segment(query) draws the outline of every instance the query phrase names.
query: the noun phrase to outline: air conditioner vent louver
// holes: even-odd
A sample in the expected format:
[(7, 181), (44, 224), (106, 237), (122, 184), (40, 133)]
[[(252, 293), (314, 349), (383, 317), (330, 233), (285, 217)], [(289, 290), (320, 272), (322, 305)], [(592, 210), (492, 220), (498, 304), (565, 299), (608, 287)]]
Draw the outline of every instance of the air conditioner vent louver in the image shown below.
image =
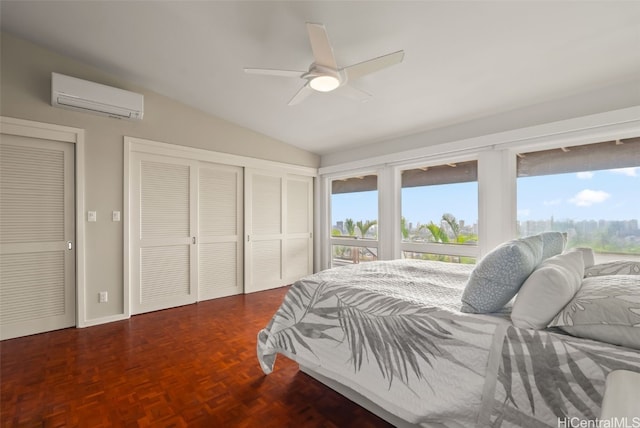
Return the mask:
[(88, 81), (52, 72), (52, 87), (51, 102), (52, 106), (99, 114), (115, 118), (133, 120), (141, 120), (143, 116), (144, 100), (143, 95), (128, 91)]

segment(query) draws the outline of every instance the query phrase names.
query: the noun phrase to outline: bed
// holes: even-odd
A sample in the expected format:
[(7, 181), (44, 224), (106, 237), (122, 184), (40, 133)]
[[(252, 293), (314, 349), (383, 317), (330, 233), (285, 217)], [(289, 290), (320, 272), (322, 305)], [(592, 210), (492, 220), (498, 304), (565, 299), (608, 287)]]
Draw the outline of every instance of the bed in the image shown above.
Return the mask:
[[(592, 333), (577, 332), (584, 308), (597, 300), (582, 294), (585, 282), (604, 282), (608, 289), (636, 290), (640, 293), (640, 276), (620, 269), (611, 276), (611, 266), (598, 270), (591, 267), (592, 276), (585, 273), (584, 256), (580, 254), (579, 285), (566, 286), (564, 294), (556, 289), (536, 291), (536, 310), (517, 301), (519, 297), (486, 293), (486, 280), (476, 303), (470, 285), (492, 258), (488, 255), (476, 266), (417, 260), (378, 261), (329, 269), (297, 281), (287, 293), (281, 306), (265, 328), (258, 333), (257, 351), (260, 364), (266, 375), (273, 371), (277, 353), (297, 361), (301, 369), (397, 426), (448, 427), (492, 426), (555, 427), (578, 420), (593, 421), (599, 417), (607, 373), (620, 369), (640, 372), (640, 310), (621, 336), (623, 346), (585, 337)], [(509, 281), (522, 281), (513, 288), (525, 295), (528, 281), (538, 287), (542, 275), (546, 286), (557, 281), (549, 276), (550, 268), (557, 270), (556, 259), (563, 256), (563, 247), (542, 256), (542, 248), (526, 266), (524, 278), (511, 278), (513, 269), (509, 267)], [(547, 317), (553, 311), (553, 320), (544, 320), (542, 328), (531, 327), (538, 316)], [(482, 308), (487, 294), (497, 301), (496, 307)], [(633, 295), (624, 304), (640, 306), (640, 296)], [(502, 263), (512, 267), (519, 261), (504, 256)], [(501, 275), (493, 263), (487, 271), (492, 275)], [(613, 323), (607, 319), (602, 325), (607, 329)], [(545, 292), (554, 302), (545, 304)], [(578, 261), (576, 254), (564, 258)], [(560, 281), (575, 282), (560, 275)], [(543, 246), (536, 237), (535, 246)]]

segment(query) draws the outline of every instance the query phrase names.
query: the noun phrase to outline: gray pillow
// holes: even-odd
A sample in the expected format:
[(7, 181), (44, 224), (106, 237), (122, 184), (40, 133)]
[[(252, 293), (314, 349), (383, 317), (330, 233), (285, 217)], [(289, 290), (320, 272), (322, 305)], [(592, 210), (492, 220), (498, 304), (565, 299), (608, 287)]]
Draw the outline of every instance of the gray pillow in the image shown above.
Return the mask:
[(565, 245), (566, 243), (564, 234), (560, 232), (544, 232), (539, 234), (542, 239), (543, 244), (542, 255), (542, 260), (546, 260), (550, 257), (560, 254), (564, 251)]
[(582, 252), (571, 251), (548, 258), (543, 261), (524, 282), (517, 295), (512, 309), (511, 318), (514, 325), (519, 328), (544, 329), (574, 296), (581, 286), (584, 272), (584, 264)]
[(634, 261), (619, 260), (619, 261), (608, 262), (594, 265), (585, 270), (585, 277), (608, 275), (640, 275), (640, 262)]
[(469, 313), (489, 313), (498, 311), (515, 296), (523, 283), (540, 262), (542, 257), (542, 238), (538, 235), (530, 237), (512, 240), (502, 244), (490, 252), (480, 260), (473, 270), (467, 283), (461, 299), (462, 303), (461, 311)]
[(559, 328), (572, 335), (636, 349), (640, 349), (640, 275), (611, 275), (585, 278), (582, 283), (581, 287), (574, 297), (549, 325)]

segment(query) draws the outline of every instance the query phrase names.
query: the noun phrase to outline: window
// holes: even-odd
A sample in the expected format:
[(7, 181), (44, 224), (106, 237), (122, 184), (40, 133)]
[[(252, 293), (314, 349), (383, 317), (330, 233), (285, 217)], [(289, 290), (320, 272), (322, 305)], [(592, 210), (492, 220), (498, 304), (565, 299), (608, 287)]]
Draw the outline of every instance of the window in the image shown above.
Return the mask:
[(378, 259), (378, 200), (377, 175), (367, 175), (332, 181), (331, 190), (331, 244), (332, 248), (331, 257), (331, 266), (337, 266), (345, 264), (373, 261)]
[(596, 262), (600, 263), (621, 258), (640, 260), (640, 232), (638, 224), (640, 217), (640, 138), (635, 138), (600, 143), (518, 154), (517, 163), (517, 188), (518, 232), (521, 237), (545, 231), (557, 231), (566, 232), (568, 236), (568, 247), (591, 247), (596, 253)]
[(477, 160), (409, 169), (402, 171), (401, 211), (402, 253), (403, 258), (412, 258), (461, 263), (474, 263), (477, 252), (478, 232), (477, 228), (478, 206)]

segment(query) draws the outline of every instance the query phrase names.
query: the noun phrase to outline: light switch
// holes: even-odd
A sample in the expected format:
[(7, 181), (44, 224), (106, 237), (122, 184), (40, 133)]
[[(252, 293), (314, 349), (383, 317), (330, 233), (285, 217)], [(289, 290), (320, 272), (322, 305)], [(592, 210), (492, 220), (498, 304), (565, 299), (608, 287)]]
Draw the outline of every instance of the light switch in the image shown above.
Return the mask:
[(120, 211), (113, 211), (112, 214), (112, 221), (115, 222), (119, 222), (120, 220)]
[(88, 222), (96, 222), (97, 220), (97, 212), (95, 211), (88, 211), (88, 213), (87, 218)]

